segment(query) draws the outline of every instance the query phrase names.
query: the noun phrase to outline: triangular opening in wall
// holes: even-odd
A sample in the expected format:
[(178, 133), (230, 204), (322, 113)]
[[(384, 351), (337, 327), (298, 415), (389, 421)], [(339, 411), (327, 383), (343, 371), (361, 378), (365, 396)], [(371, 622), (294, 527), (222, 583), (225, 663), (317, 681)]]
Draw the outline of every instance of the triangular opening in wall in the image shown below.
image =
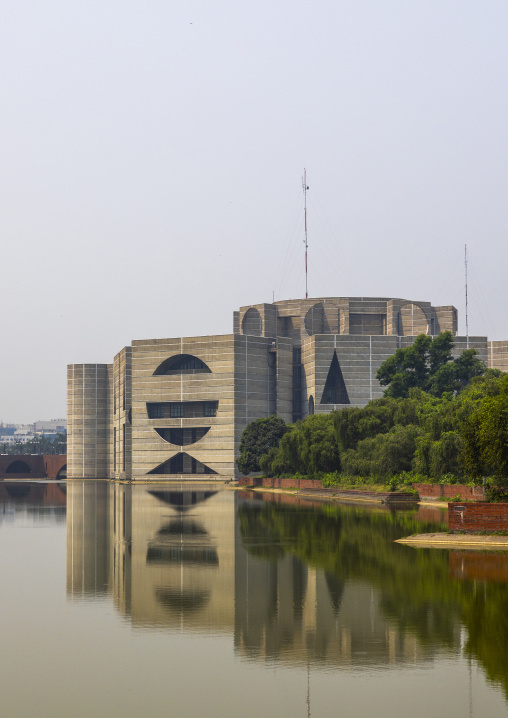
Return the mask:
[(340, 366), (335, 350), (334, 353), (326, 381), (320, 404), (350, 404), (349, 398)]
[(151, 474), (198, 474), (217, 474), (214, 470), (196, 459), (185, 452), (180, 452), (166, 461), (146, 473)]

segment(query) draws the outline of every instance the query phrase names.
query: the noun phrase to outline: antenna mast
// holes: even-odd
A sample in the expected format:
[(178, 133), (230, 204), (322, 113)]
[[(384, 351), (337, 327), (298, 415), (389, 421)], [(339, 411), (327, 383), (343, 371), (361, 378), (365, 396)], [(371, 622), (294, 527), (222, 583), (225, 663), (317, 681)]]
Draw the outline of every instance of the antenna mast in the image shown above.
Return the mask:
[(467, 244), (465, 244), (464, 256), (465, 268), (465, 310), (466, 332), (466, 348), (469, 349), (469, 341), (468, 318), (468, 265), (467, 248)]
[(304, 242), (305, 246), (305, 298), (308, 299), (308, 264), (307, 260), (308, 254), (308, 248), (307, 225), (307, 199), (306, 197), (308, 188), (306, 180), (306, 170), (304, 167), (304, 173), (302, 179), (302, 184), (304, 195), (304, 207), (305, 229), (305, 238)]

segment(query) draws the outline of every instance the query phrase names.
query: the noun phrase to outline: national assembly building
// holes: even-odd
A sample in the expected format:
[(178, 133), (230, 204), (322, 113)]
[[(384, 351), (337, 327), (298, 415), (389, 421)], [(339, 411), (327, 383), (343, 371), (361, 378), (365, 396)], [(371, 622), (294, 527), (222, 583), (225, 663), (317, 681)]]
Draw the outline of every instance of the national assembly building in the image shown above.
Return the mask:
[(375, 376), (380, 365), (399, 348), (412, 344), (418, 335), (451, 331), (455, 338), (453, 353), (458, 355), (469, 345), (488, 366), (508, 372), (508, 341), (488, 341), (486, 337), (457, 336), (457, 310), (452, 306), (434, 307), (428, 302), (381, 298), (329, 298), (290, 300), (243, 307), (233, 315), (233, 333), (226, 335), (139, 340), (122, 349), (110, 364), (69, 364), (67, 376), (68, 435), (67, 478), (104, 478), (134, 480), (203, 479), (229, 480), (238, 474), (235, 462), (242, 433), (251, 420), (276, 415), (289, 422), (347, 407), (361, 407), (384, 393)]

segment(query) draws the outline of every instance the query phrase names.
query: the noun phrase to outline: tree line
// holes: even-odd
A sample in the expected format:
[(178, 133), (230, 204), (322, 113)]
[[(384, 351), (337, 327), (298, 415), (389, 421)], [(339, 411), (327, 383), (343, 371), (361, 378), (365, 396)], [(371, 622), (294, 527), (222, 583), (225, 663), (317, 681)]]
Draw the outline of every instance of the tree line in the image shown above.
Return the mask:
[(309, 476), (340, 480), (346, 477), (367, 479), (374, 483), (385, 482), (395, 476), (409, 474), (412, 480), (445, 480), (449, 482), (480, 481), (483, 476), (493, 476), (497, 485), (508, 485), (508, 376), (496, 370), (489, 370), (478, 358), (475, 349), (465, 350), (457, 357), (452, 357), (453, 337), (449, 331), (435, 337), (419, 336), (412, 346), (398, 350), (381, 365), (376, 378), (386, 387), (383, 398), (372, 400), (364, 408), (348, 408), (321, 415), (313, 415), (291, 426), (274, 416), (252, 422), (242, 436), (238, 466), (242, 473), (261, 471), (268, 476)]
[(24, 455), (35, 454), (39, 455), (60, 454), (66, 454), (67, 448), (67, 432), (59, 432), (55, 436), (35, 435), (26, 442), (17, 442), (13, 444), (9, 444), (2, 442), (2, 438), (0, 435), (0, 449), (1, 453), (11, 455)]

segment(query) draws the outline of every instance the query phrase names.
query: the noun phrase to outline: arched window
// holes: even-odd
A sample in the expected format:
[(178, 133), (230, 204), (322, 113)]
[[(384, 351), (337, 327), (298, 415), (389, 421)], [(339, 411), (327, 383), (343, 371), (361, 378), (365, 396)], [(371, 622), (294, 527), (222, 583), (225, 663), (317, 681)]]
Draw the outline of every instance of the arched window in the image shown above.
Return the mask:
[(187, 354), (180, 354), (167, 359), (160, 364), (154, 372), (154, 375), (169, 375), (186, 374), (211, 373), (210, 368), (202, 360), (195, 356)]
[(429, 333), (429, 324), (426, 316), (421, 307), (413, 303), (407, 303), (400, 308), (398, 317), (399, 321), (398, 333), (402, 336), (416, 336)]
[(313, 415), (314, 413), (314, 399), (312, 395), (309, 398), (308, 407), (308, 411), (309, 415)]
[(257, 336), (261, 336), (262, 332), (262, 320), (261, 315), (257, 309), (251, 306), (246, 312), (243, 318), (242, 325), (242, 332), (244, 335)]

